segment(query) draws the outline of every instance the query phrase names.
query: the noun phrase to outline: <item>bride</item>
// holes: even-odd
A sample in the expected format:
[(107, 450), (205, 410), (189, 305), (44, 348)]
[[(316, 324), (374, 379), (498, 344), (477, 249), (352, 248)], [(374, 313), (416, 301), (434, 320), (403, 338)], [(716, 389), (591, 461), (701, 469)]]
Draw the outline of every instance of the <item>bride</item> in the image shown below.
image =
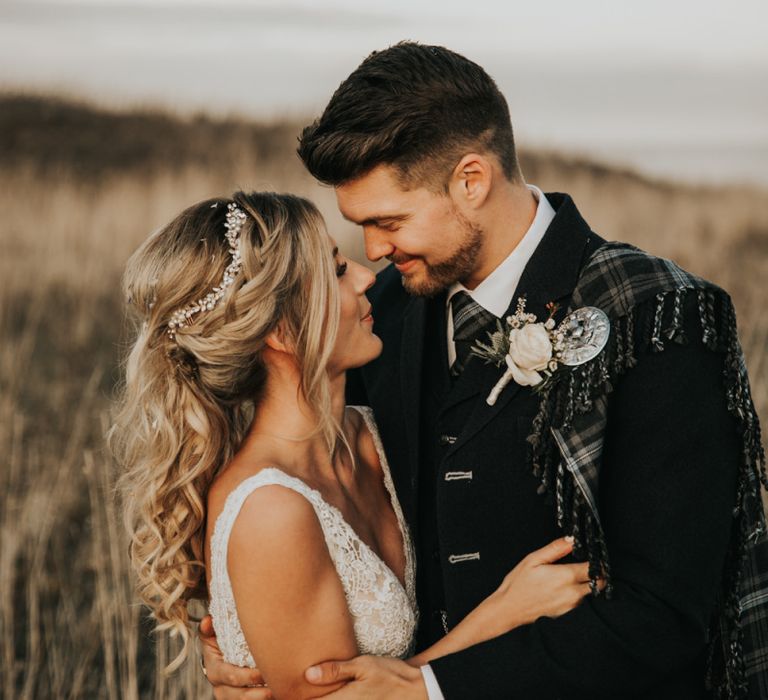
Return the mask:
[(344, 406), (345, 371), (376, 359), (381, 349), (365, 293), (375, 281), (371, 272), (341, 255), (312, 203), (288, 194), (237, 192), (231, 200), (212, 199), (190, 207), (145, 242), (128, 262), (124, 284), (137, 331), (126, 365), (126, 382), (111, 440), (124, 470), (121, 480), (132, 561), (142, 599), (150, 606), (160, 629), (181, 635), (184, 648), (169, 668), (177, 668), (189, 654), (190, 644), (188, 601), (207, 598), (224, 662), (258, 669), (275, 698), (306, 698), (333, 691), (340, 686), (313, 687), (304, 678), (305, 669), (321, 661), (373, 654), (405, 658), (413, 675), (428, 661), (498, 635), (544, 615), (557, 616), (573, 608), (589, 590), (586, 564), (553, 564), (572, 549), (567, 537), (533, 553), (499, 582), (499, 588), (433, 647), (411, 657), (417, 618), (414, 551), (370, 409)]

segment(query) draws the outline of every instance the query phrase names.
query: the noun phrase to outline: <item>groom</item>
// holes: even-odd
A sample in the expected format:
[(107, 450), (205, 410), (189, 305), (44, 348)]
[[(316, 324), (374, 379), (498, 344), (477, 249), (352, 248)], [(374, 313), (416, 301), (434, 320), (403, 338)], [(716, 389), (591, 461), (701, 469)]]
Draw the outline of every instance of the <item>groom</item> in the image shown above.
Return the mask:
[[(416, 670), (397, 660), (364, 657), (309, 669), (307, 677), (321, 686), (342, 679), (351, 681), (330, 698), (644, 698), (685, 700), (712, 696), (711, 686), (730, 698), (765, 692), (768, 652), (750, 641), (749, 622), (765, 620), (758, 586), (751, 598), (743, 591), (759, 577), (741, 573), (745, 559), (757, 563), (754, 542), (764, 543), (757, 479), (763, 456), (728, 296), (712, 285), (627, 245), (608, 244), (590, 229), (567, 194), (544, 194), (524, 181), (517, 160), (507, 104), (492, 79), (476, 64), (444, 48), (404, 43), (371, 55), (339, 87), (321, 117), (302, 134), (299, 153), (312, 175), (335, 188), (341, 214), (363, 228), (368, 259), (391, 261), (370, 292), (376, 331), (385, 345), (381, 357), (348, 377), (348, 402), (373, 406), (402, 505), (418, 546), (419, 649), (432, 644), (486, 597), (526, 554), (569, 531), (577, 537), (578, 554), (609, 580), (610, 594), (591, 597), (569, 615), (535, 622)], [(527, 311), (543, 322), (553, 308), (558, 324), (570, 309), (599, 306), (610, 318), (611, 338), (599, 357), (564, 372), (543, 392), (512, 381), (492, 406), (485, 400), (504, 370), (471, 354), (472, 345), (514, 313), (522, 297)], [(217, 658), (214, 638), (202, 635), (206, 669), (218, 697), (248, 697), (234, 687), (253, 679)], [(268, 697), (265, 690), (250, 689), (251, 697)]]

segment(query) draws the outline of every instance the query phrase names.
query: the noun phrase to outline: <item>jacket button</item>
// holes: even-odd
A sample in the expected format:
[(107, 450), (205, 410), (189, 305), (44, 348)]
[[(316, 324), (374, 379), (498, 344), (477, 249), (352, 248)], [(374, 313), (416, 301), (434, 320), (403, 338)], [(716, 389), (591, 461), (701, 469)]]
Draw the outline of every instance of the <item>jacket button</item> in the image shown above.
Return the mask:
[(440, 445), (451, 445), (455, 443), (458, 437), (445, 434), (441, 434), (439, 440)]

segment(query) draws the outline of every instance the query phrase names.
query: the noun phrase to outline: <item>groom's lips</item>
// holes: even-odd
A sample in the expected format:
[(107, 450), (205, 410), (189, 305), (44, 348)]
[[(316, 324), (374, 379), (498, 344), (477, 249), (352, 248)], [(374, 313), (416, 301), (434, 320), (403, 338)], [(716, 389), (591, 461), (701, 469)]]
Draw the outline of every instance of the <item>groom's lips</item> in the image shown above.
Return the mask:
[(399, 262), (394, 260), (395, 267), (400, 273), (404, 273), (411, 269), (418, 261), (418, 258), (414, 257)]

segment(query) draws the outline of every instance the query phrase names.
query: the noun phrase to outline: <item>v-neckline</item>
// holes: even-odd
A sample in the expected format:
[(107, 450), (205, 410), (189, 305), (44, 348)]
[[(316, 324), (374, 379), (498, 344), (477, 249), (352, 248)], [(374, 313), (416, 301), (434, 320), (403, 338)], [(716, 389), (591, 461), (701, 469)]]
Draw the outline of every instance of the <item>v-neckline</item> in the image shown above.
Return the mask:
[[(300, 482), (308, 491), (314, 495), (333, 513), (346, 529), (349, 535), (370, 553), (394, 579), (408, 596), (407, 579), (410, 555), (407, 549), (406, 541), (401, 520), (395, 513), (403, 544), (405, 562), (402, 580), (380, 555), (363, 539), (346, 519), (340, 509), (325, 499), (320, 491), (310, 486), (301, 479), (288, 473), (277, 467), (265, 467), (260, 473), (271, 470), (280, 472), (285, 476)], [(385, 486), (392, 499), (392, 494), (385, 482)]]
[(416, 596), (413, 587), (414, 555), (406, 521), (399, 502), (378, 431), (370, 408), (365, 406), (347, 406), (359, 413), (373, 441), (380, 464), (384, 486), (389, 496), (390, 505), (397, 521), (404, 558), (404, 563), (402, 579), (391, 567), (358, 533), (346, 519), (340, 509), (326, 500), (320, 491), (313, 488), (299, 478), (291, 475), (276, 467), (268, 467), (300, 482), (313, 493), (332, 511), (348, 530), (350, 535), (362, 545), (385, 569), (394, 578), (410, 600)]
[(404, 561), (402, 580), (386, 562), (383, 558), (374, 551), (340, 514), (345, 523), (360, 541), (393, 575), (398, 581), (408, 596), (411, 597), (411, 592), (414, 564), (412, 546), (404, 514), (396, 493), (389, 466), (371, 408), (366, 406), (348, 406), (360, 414), (373, 442), (380, 464), (384, 486), (389, 496), (389, 502), (398, 525)]
[[(408, 555), (405, 551), (405, 543), (403, 540), (404, 560), (403, 576), (402, 580), (387, 562), (363, 539), (346, 519), (340, 509), (325, 500), (321, 494), (317, 492), (319, 496), (326, 506), (335, 513), (349, 532), (384, 568), (397, 582), (407, 595), (406, 580), (408, 565)], [(401, 539), (403, 539), (402, 528), (398, 520), (398, 528), (401, 533)]]

